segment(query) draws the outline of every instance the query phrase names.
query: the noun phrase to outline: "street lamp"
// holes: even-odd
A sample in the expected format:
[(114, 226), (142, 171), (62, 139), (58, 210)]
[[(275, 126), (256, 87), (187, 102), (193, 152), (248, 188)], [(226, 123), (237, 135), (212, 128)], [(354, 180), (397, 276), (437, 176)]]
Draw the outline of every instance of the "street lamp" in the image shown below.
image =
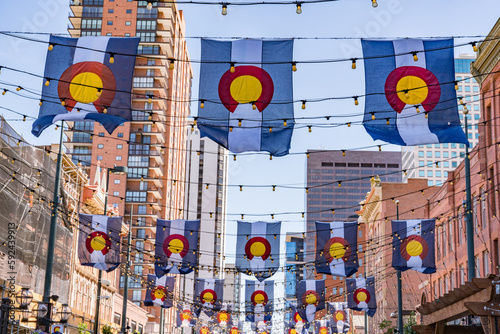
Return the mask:
[[(98, 277), (97, 289), (96, 300), (96, 304), (94, 322), (94, 326), (93, 328), (94, 334), (99, 334), (99, 322), (100, 302), (101, 298), (102, 280), (102, 270), (99, 270)], [(108, 215), (107, 214), (108, 196), (109, 184), (109, 177), (111, 173), (118, 175), (123, 175), (128, 173), (128, 168), (125, 166), (115, 166), (112, 168), (108, 168), (107, 171), (106, 186), (105, 195), (104, 212), (104, 216)]]
[(68, 321), (72, 314), (71, 308), (66, 304), (63, 304), (61, 308), (57, 313), (62, 323), (66, 323)]
[(31, 291), (27, 288), (22, 288), (18, 293), (16, 296), (16, 300), (19, 305), (20, 310), (21, 309), (27, 309), (28, 307), (31, 303), (33, 299), (33, 295)]

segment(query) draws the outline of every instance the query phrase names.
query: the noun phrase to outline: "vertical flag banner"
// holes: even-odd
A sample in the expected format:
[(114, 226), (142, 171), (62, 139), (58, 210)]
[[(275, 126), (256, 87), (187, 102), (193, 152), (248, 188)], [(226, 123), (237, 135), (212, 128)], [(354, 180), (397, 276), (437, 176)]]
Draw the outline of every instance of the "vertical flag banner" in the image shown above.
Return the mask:
[(229, 329), (228, 333), (229, 331), (229, 334), (240, 334), (241, 332), (238, 326), (233, 326)]
[(374, 140), (382, 140), (389, 143), (406, 146), (437, 143), (463, 143), (468, 145), (468, 141), (461, 127), (457, 105), (457, 97), (455, 89), (454, 50), (453, 39), (433, 40), (407, 39), (388, 41), (376, 41), (362, 40), (365, 71), (366, 98), (363, 124), (366, 130)]
[(216, 320), (219, 326), (223, 328), (230, 327), (232, 326), (232, 322), (233, 318), (232, 313), (232, 304), (223, 303), (221, 310), (216, 314)]
[(183, 220), (167, 220), (157, 219), (155, 250), (155, 272), (157, 276), (162, 276), (168, 273), (177, 274), (187, 274), (193, 271), (198, 262), (198, 240), (200, 225), (200, 220), (189, 221)]
[(173, 306), (173, 292), (175, 284), (175, 277), (171, 276), (170, 277), (165, 275), (160, 278), (152, 274), (148, 274), (147, 277), (148, 286), (144, 303), (144, 305), (149, 306), (160, 306), (164, 308), (169, 308)]
[(347, 303), (343, 302), (328, 302), (327, 309), (328, 307), (328, 312), (332, 317), (331, 325), (332, 333), (348, 333), (350, 326), (350, 313), (347, 307)]
[(186, 305), (183, 305), (185, 306), (177, 310), (177, 327), (193, 327), (195, 324), (195, 320), (193, 316), (193, 314), (190, 307)]
[(274, 223), (258, 222), (253, 223), (238, 221), (237, 230), (236, 259), (235, 265), (238, 271), (244, 272), (249, 275), (254, 275), (260, 282), (272, 276), (279, 269), (280, 263), (280, 240), (281, 222)]
[(348, 277), (357, 272), (359, 265), (357, 255), (357, 236), (358, 228), (356, 222), (327, 222), (329, 223), (316, 222), (316, 231), (317, 235), (316, 244), (316, 269), (317, 273), (327, 274), (344, 277)]
[(199, 314), (202, 309), (208, 316), (212, 316), (215, 312), (220, 310), (222, 306), (224, 281), (223, 279), (207, 279), (195, 278), (195, 300), (194, 304), (196, 309), (196, 313)]
[(282, 40), (268, 41), (247, 39), (231, 41), (218, 41), (201, 39), (201, 59), (198, 119), (198, 126), (202, 136), (207, 136), (234, 153), (253, 151), (266, 151), (275, 156), (283, 156), (288, 154), (294, 125), (292, 82), (292, 68), (293, 40)]
[(274, 300), (274, 281), (264, 281), (264, 282), (245, 280), (245, 300), (246, 320), (251, 322), (266, 321), (271, 320), (272, 316)]
[(373, 317), (376, 311), (377, 306), (376, 302), (375, 289), (375, 281), (374, 277), (370, 277), (366, 278), (348, 278), (345, 280), (347, 289), (348, 307), (353, 310), (360, 311), (365, 311), (371, 317)]
[(329, 334), (331, 333), (328, 321), (324, 319), (320, 319), (322, 320), (317, 320), (315, 323), (315, 333), (320, 334)]
[(315, 317), (316, 312), (325, 308), (325, 280), (301, 280), (298, 284), (297, 292), (298, 310), (300, 316), (308, 322), (313, 322)]
[(393, 251), (392, 266), (397, 270), (404, 271), (411, 269), (427, 274), (436, 273), (435, 256), (435, 219), (427, 219), (425, 220), (392, 220)]
[(80, 226), (79, 240), (78, 247), (80, 264), (86, 266), (91, 266), (100, 270), (104, 270), (108, 272), (112, 271), (118, 267), (120, 263), (120, 243), (121, 239), (119, 234), (121, 230), (122, 221), (122, 217), (110, 217), (102, 215), (97, 215), (79, 214)]
[(47, 54), (39, 117), (33, 124), (32, 133), (38, 137), (45, 128), (59, 121), (65, 120), (69, 121), (92, 120), (101, 123), (106, 129), (110, 133), (123, 122), (131, 120), (131, 100), (132, 80), (139, 38), (119, 38), (103, 36), (89, 36), (77, 38), (70, 38), (51, 36), (49, 42), (53, 47)]
[(212, 333), (211, 326), (207, 324), (203, 324), (199, 329), (199, 334), (208, 334)]

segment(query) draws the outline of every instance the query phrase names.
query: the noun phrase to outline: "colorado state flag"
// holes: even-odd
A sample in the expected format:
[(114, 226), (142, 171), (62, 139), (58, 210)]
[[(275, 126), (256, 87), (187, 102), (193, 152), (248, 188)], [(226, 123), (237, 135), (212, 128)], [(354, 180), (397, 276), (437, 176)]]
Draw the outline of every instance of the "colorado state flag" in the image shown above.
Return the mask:
[(179, 274), (187, 274), (193, 271), (198, 262), (198, 239), (200, 224), (199, 220), (190, 221), (182, 220), (167, 220), (157, 219), (157, 223), (155, 249), (155, 272), (157, 276), (162, 276), (168, 273)]
[(79, 214), (80, 225), (79, 242), (78, 247), (80, 264), (86, 266), (91, 266), (97, 269), (109, 272), (117, 268), (120, 263), (120, 243), (121, 239), (119, 234), (121, 230), (122, 217), (110, 217), (102, 215), (97, 215)]
[(404, 271), (411, 269), (427, 274), (436, 273), (435, 256), (435, 237), (434, 233), (435, 227), (435, 219), (427, 219), (425, 220), (416, 220), (392, 221), (393, 253), (392, 266), (397, 270)]
[(288, 154), (294, 125), (292, 82), (292, 66), (293, 40), (264, 41), (247, 39), (232, 41), (218, 41), (201, 39), (201, 65), (199, 97), (200, 105), (198, 112), (198, 126), (202, 136), (207, 136), (234, 153), (250, 151), (266, 151), (275, 156), (282, 156)]
[(184, 305), (183, 307), (178, 309), (177, 312), (177, 327), (191, 327), (195, 326), (196, 322), (191, 311), (191, 307), (188, 305)]
[(268, 281), (262, 282), (246, 280), (245, 283), (245, 288), (246, 320), (252, 322), (267, 321), (271, 320), (272, 316), (274, 299), (274, 281)]
[(164, 308), (169, 308), (173, 306), (173, 294), (175, 283), (175, 277), (165, 275), (159, 278), (157, 276), (152, 274), (148, 274), (147, 277), (148, 288), (147, 289), (144, 304), (146, 306), (160, 306)]
[(238, 221), (237, 232), (236, 255), (235, 265), (238, 271), (242, 271), (250, 275), (254, 275), (260, 282), (272, 276), (280, 268), (280, 240), (281, 222), (274, 223), (260, 222), (253, 222), (253, 223)]
[(332, 333), (348, 333), (350, 326), (350, 321), (349, 310), (347, 307), (347, 303), (343, 302), (328, 302), (328, 307), (327, 305), (328, 312), (332, 317), (331, 325)]
[(92, 120), (101, 123), (106, 129), (110, 133), (123, 122), (131, 120), (131, 99), (132, 79), (139, 38), (118, 38), (102, 36), (97, 37), (91, 36), (76, 38), (70, 38), (51, 36), (49, 43), (54, 47), (47, 55), (41, 101), (43, 101), (39, 113), (39, 118), (33, 123), (32, 132), (37, 138), (44, 129), (52, 124), (62, 120), (76, 121), (81, 120)]
[(325, 280), (301, 280), (298, 284), (297, 290), (298, 310), (300, 317), (308, 322), (312, 322), (314, 320), (316, 312), (325, 308)]
[(412, 146), (421, 144), (444, 143), (469, 143), (462, 129), (458, 113), (455, 85), (454, 56), (453, 39), (437, 40), (404, 39), (390, 41), (374, 41), (362, 40), (365, 71), (366, 98), (364, 119), (363, 123), (366, 130), (374, 140), (380, 139), (389, 143)]
[(220, 310), (222, 306), (224, 281), (223, 279), (207, 279), (195, 278), (195, 300), (194, 304), (196, 313), (199, 314), (202, 309), (209, 317), (213, 315), (214, 311)]
[(356, 222), (327, 222), (329, 223), (316, 222), (316, 231), (317, 235), (316, 244), (316, 269), (317, 273), (321, 273), (344, 277), (348, 277), (357, 272), (359, 266), (357, 256), (357, 232), (358, 230)]
[(377, 307), (375, 292), (375, 281), (374, 277), (369, 277), (365, 278), (347, 278), (345, 281), (347, 293), (347, 299), (348, 307), (353, 310), (360, 311), (365, 311), (369, 316), (373, 317), (376, 311)]

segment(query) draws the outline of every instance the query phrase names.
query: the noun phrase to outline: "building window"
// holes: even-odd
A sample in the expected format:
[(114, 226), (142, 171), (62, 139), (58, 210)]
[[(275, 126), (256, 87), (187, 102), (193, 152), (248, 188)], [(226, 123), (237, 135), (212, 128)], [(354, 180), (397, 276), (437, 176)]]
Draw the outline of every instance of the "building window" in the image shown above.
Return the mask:
[(119, 138), (123, 138), (123, 133), (117, 133), (117, 137)]
[(116, 159), (117, 161), (121, 161), (122, 160), (122, 156), (116, 156)]
[(124, 37), (130, 37), (130, 33), (126, 33), (125, 32)]
[(487, 277), (489, 274), (489, 253), (486, 249), (484, 252), (483, 250), (483, 261), (484, 273), (484, 277)]
[(110, 26), (108, 25), (113, 25), (113, 21), (107, 21), (107, 25)]
[(114, 313), (114, 323), (118, 325), (121, 325), (121, 315), (117, 313)]
[(99, 132), (98, 135), (100, 137), (104, 137), (104, 132)]
[(116, 146), (117, 149), (122, 149), (123, 147), (123, 145), (121, 144), (117, 144), (117, 148)]
[(108, 13), (114, 13), (114, 9), (108, 9)]
[(113, 196), (119, 196), (119, 191), (114, 191), (113, 194)]
[(102, 160), (103, 158), (103, 156), (99, 155), (97, 156), (97, 160)]
[[(140, 290), (133, 290), (133, 293), (132, 300), (136, 301), (140, 301), (141, 299), (142, 291)], [(142, 271), (142, 266), (135, 266), (134, 270), (135, 269), (138, 267), (140, 267)], [(142, 272), (141, 273), (142, 275)]]
[(131, 21), (126, 21), (125, 24), (127, 26), (131, 26)]
[(425, 171), (421, 171), (423, 170), (419, 171), (419, 177), (425, 177)]
[(132, 9), (127, 9), (126, 12), (127, 14), (131, 14), (132, 13)]
[(120, 184), (120, 179), (115, 179), (114, 182), (114, 184)]

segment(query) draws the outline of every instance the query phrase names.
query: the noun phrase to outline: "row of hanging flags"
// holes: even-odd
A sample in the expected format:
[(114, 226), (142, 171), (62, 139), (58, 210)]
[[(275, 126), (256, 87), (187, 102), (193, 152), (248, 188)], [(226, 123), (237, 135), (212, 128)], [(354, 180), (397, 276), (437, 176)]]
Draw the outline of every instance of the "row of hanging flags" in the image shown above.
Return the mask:
[[(274, 281), (268, 280), (280, 267), (280, 242), (281, 222), (247, 222), (239, 221), (237, 227), (236, 256), (236, 269), (248, 275), (254, 275), (257, 280), (245, 282), (245, 308), (246, 320), (256, 324), (269, 322), (272, 316), (274, 295)], [(375, 287), (375, 277), (347, 278), (359, 271), (357, 222), (316, 222), (316, 256), (315, 263), (317, 273), (346, 277), (347, 307), (353, 310), (364, 311), (370, 316), (374, 315), (376, 310)], [(148, 288), (144, 304), (151, 306), (172, 307), (175, 278), (166, 274), (189, 274), (199, 265), (197, 253), (199, 240), (200, 221), (158, 219), (156, 231), (155, 266), (155, 275), (149, 274), (147, 278)], [(120, 233), (122, 217), (80, 214), (80, 237), (78, 245), (80, 264), (111, 272), (120, 265)], [(403, 271), (411, 269), (428, 274), (434, 273), (436, 269), (435, 262), (434, 239), (435, 219), (392, 221), (393, 256), (392, 265), (395, 269)], [(188, 316), (182, 310), (180, 317), (180, 324), (190, 323), (192, 315), (199, 317), (202, 310), (207, 317), (216, 316), (219, 324), (227, 325), (231, 323), (231, 314), (223, 300), (224, 279), (195, 279), (194, 290), (194, 305)], [(293, 321), (308, 324), (313, 323), (316, 316), (316, 312), (325, 308), (325, 280), (303, 280), (298, 282), (296, 295), (297, 299), (296, 311), (292, 317)]]
[[(232, 152), (265, 151), (275, 156), (283, 156), (289, 153), (294, 124), (292, 67), (293, 61), (293, 40), (260, 40), (246, 39), (231, 41), (219, 41), (202, 39), (198, 119), (198, 126), (202, 135), (212, 139)], [(365, 91), (366, 99), (363, 125), (372, 138), (398, 145), (414, 145), (451, 142), (469, 144), (459, 120), (455, 82), (453, 39), (431, 40), (402, 39), (389, 41), (362, 40), (365, 74)], [(120, 124), (131, 119), (131, 94), (133, 73), (139, 38), (94, 37), (69, 38), (52, 36), (46, 62), (39, 117), (33, 124), (32, 133), (37, 136), (50, 125), (62, 120), (91, 120), (99, 122), (111, 133)]]

